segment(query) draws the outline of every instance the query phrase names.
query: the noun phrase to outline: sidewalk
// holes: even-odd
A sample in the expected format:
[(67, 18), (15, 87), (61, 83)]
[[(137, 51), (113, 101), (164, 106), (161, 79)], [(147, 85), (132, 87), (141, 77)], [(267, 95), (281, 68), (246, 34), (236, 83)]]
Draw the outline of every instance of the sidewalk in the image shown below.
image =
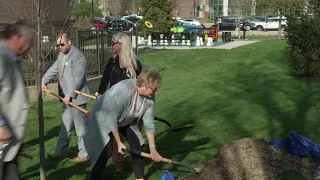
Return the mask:
[(228, 42), (228, 43), (216, 46), (191, 46), (193, 47), (187, 46), (156, 46), (152, 47), (148, 46), (140, 46), (137, 48), (141, 49), (143, 48), (158, 49), (168, 49), (177, 50), (194, 49), (231, 49), (246, 45), (258, 42), (260, 41), (240, 40), (235, 40), (237, 41)]

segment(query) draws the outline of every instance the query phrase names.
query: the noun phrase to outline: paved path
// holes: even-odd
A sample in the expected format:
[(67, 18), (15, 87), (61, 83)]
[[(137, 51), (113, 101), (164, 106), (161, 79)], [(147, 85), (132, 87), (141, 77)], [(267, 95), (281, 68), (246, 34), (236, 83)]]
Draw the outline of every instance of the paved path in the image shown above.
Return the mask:
[(139, 50), (141, 48), (161, 49), (173, 49), (177, 50), (192, 49), (231, 49), (246, 45), (258, 42), (260, 41), (240, 40), (235, 40), (237, 41), (230, 42), (222, 45), (216, 46), (209, 46), (211, 47), (203, 46), (191, 46), (193, 47), (185, 46), (156, 46), (152, 47), (148, 46), (139, 46)]

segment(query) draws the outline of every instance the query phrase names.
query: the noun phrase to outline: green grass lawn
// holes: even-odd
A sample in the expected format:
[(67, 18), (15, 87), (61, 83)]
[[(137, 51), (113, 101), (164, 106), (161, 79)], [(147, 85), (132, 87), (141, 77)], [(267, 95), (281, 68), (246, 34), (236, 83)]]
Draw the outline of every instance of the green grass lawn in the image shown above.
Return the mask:
[[(299, 133), (310, 138), (316, 142), (320, 142), (318, 119), (320, 112), (320, 83), (314, 83), (310, 84), (292, 79), (284, 63), (286, 42), (282, 40), (263, 40), (263, 41), (231, 50), (166, 50), (141, 54), (140, 59), (146, 65), (154, 65), (160, 69), (163, 77), (163, 86), (157, 93), (156, 115), (168, 120), (174, 125), (181, 125), (195, 122), (196, 128), (177, 132), (170, 132), (164, 124), (156, 122), (157, 131), (156, 136), (158, 150), (162, 156), (186, 163), (196, 168), (212, 158), (214, 154), (226, 143), (246, 137), (264, 138), (269, 141), (289, 136), (290, 130), (295, 130)], [(32, 160), (20, 157), (21, 171), (23, 179), (39, 179), (39, 165), (37, 107), (33, 106), (30, 110), (29, 120), (25, 142), (28, 149), (26, 153), (32, 156)], [(88, 163), (80, 164), (71, 163), (67, 160), (56, 162), (46, 160), (47, 179), (56, 179), (60, 180), (71, 179), (77, 180), (86, 178), (90, 168)], [(54, 152), (61, 116), (61, 105), (57, 102), (44, 103), (45, 125), (46, 153)], [(175, 177), (187, 172), (187, 169), (163, 163), (156, 163), (146, 160), (145, 171), (147, 179), (158, 180), (165, 169), (173, 173)], [(125, 172), (121, 179), (134, 179), (128, 156)], [(70, 157), (75, 156), (77, 151), (76, 144), (76, 136), (73, 135), (70, 150)], [(106, 168), (105, 177), (109, 177), (114, 173), (114, 168), (109, 162)]]

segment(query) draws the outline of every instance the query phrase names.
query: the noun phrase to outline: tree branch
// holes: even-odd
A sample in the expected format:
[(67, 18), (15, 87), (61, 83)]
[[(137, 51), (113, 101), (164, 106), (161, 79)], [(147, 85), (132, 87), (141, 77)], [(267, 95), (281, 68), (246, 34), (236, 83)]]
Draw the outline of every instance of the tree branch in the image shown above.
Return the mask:
[[(67, 14), (65, 18), (65, 19), (64, 23), (60, 32), (61, 34), (64, 30), (64, 28), (71, 13), (71, 9)], [(53, 45), (52, 45), (51, 49), (49, 51), (45, 56), (44, 59), (46, 59), (51, 53), (54, 49), (55, 48), (55, 44)], [(68, 0), (68, 2), (67, 0), (69, 7), (70, 5), (70, 1), (71, 1), (71, 7), (72, 7), (75, 1), (76, 0)], [(68, 10), (68, 5), (67, 8)], [(54, 35), (56, 35), (55, 33)]]
[(11, 6), (8, 2), (7, 2), (4, 0), (2, 1), (4, 2), (18, 15), (21, 19), (25, 19)]
[(44, 23), (44, 22), (48, 17), (53, 8), (54, 4), (56, 0), (52, 0), (52, 4), (51, 4), (50, 8), (47, 13), (43, 19), (42, 23)]
[(36, 1), (37, 0), (33, 0), (33, 1), (35, 5), (37, 10), (38, 10), (40, 6)]

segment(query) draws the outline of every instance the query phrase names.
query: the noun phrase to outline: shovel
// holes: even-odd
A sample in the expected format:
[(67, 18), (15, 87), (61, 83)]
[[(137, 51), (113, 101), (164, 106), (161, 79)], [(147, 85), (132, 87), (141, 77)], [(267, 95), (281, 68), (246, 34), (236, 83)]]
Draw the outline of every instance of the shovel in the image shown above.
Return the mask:
[[(72, 106), (82, 112), (86, 114), (86, 115), (90, 115), (90, 112), (84, 109), (79, 106), (76, 105), (71, 102), (67, 103), (71, 106)], [(61, 100), (63, 100), (63, 98), (47, 89), (42, 90), (52, 95)]]
[[(168, 127), (169, 125), (170, 130), (177, 131), (177, 130), (181, 130), (186, 128), (190, 128), (195, 126), (195, 124), (189, 124), (181, 126), (173, 126), (166, 120), (156, 116), (155, 117), (154, 119), (160, 122), (165, 123)], [(78, 94), (88, 97), (92, 99), (95, 99), (96, 101), (97, 97), (96, 96), (90, 95), (77, 90), (74, 90), (75, 93)]]
[[(202, 171), (202, 169), (200, 168), (194, 168), (188, 165), (184, 164), (183, 163), (174, 161), (170, 159), (161, 157), (160, 160), (162, 162), (173, 164), (185, 167), (189, 169), (192, 173), (201, 173)], [(151, 154), (145, 153), (146, 152), (142, 152), (135, 150), (133, 150), (128, 148), (125, 150), (124, 151), (128, 150), (126, 151), (130, 151), (129, 152), (146, 158), (152, 159)]]
[(166, 124), (168, 127), (169, 125), (170, 130), (175, 131), (181, 130), (186, 128), (190, 128), (195, 126), (195, 124), (189, 124), (181, 126), (173, 126), (166, 120), (156, 116), (155, 117), (154, 119), (160, 122), (162, 122)]

